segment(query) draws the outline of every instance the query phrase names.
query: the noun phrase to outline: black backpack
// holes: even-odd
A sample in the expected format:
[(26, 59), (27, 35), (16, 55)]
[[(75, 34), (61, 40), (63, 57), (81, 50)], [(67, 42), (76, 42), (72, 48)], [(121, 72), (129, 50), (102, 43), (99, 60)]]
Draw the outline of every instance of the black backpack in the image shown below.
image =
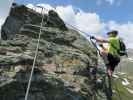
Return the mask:
[(127, 51), (125, 43), (120, 39), (119, 38), (120, 48), (119, 52), (120, 56), (125, 56), (126, 55), (127, 57)]
[(127, 49), (125, 44), (122, 39), (119, 39), (120, 47), (120, 49), (117, 49), (117, 47), (116, 48), (113, 44), (112, 46), (116, 49), (118, 50), (116, 51), (118, 52), (120, 56), (128, 56), (127, 53)]

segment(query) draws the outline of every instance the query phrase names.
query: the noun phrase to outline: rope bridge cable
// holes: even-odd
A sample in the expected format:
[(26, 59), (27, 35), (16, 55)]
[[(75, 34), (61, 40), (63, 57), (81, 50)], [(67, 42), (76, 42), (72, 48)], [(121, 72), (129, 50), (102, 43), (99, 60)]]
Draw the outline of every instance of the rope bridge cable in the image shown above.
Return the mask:
[[(35, 66), (38, 53), (39, 45), (42, 32), (42, 29), (40, 27), (40, 32), (39, 33), (37, 45), (35, 53), (35, 55), (32, 68), (29, 80), (26, 93), (25, 96), (25, 100), (29, 99), (28, 98), (30, 88), (31, 84), (31, 82), (34, 71)], [(44, 19), (43, 21), (44, 17), (44, 14), (42, 14), (42, 16), (41, 27), (43, 27), (43, 23)], [(43, 9), (42, 7), (42, 11), (43, 13)]]

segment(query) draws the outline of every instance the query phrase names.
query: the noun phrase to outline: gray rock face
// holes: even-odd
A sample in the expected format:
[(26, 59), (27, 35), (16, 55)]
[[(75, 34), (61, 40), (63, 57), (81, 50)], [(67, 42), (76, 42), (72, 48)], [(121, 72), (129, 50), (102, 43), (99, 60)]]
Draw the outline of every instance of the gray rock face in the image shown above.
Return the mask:
[[(42, 30), (38, 54), (36, 62), (35, 69), (33, 77), (29, 95), (28, 100), (97, 100), (89, 74), (88, 69), (92, 66), (96, 66), (97, 62), (97, 55), (96, 51), (90, 44), (87, 40), (74, 30), (68, 29), (63, 22), (54, 11), (49, 12), (49, 16), (45, 15), (44, 22), (48, 22), (47, 23)], [(18, 7), (12, 8), (11, 12), (2, 28), (2, 38), (7, 40), (0, 41), (0, 96), (0, 100), (23, 100), (26, 92), (27, 85), (35, 53), (36, 46), (38, 41), (37, 40), (39, 29), (40, 28), (32, 26), (26, 25), (24, 26), (25, 23), (31, 24), (35, 24), (39, 25), (41, 19), (41, 15), (29, 9), (24, 6), (16, 6)], [(51, 22), (49, 21), (54, 20)]]
[(67, 30), (67, 28), (64, 23), (62, 19), (60, 19), (58, 15), (55, 11), (51, 10), (50, 10), (48, 14), (49, 14), (49, 15), (47, 19), (47, 25), (53, 27), (59, 27), (63, 30)]
[[(10, 12), (10, 16), (7, 17), (9, 18), (7, 18), (5, 23), (2, 27), (2, 39), (6, 40), (7, 39), (14, 39), (12, 38), (16, 35), (15, 34), (19, 32), (21, 28), (23, 28), (25, 24), (33, 24), (40, 25), (41, 20), (42, 16), (41, 14), (35, 12), (31, 9), (29, 9), (23, 5), (19, 6), (13, 7), (12, 8)], [(49, 11), (48, 15), (44, 15), (44, 18), (45, 26), (52, 27), (57, 27), (62, 30), (67, 30), (67, 28), (62, 20), (55, 11), (51, 10), (52, 11)]]

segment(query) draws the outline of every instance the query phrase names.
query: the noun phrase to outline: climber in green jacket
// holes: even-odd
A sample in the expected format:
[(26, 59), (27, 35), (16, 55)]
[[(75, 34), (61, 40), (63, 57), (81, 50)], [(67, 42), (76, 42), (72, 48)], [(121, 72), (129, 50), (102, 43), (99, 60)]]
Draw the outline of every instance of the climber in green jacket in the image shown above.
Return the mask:
[(112, 74), (116, 66), (119, 64), (120, 60), (120, 56), (117, 50), (121, 49), (120, 48), (119, 38), (117, 37), (118, 35), (118, 31), (114, 31), (116, 30), (112, 31), (111, 31), (107, 33), (108, 37), (107, 41), (106, 39), (102, 39), (97, 37), (92, 36), (91, 39), (95, 39), (97, 42), (102, 43), (108, 43), (108, 48), (106, 48), (103, 46), (101, 46), (100, 53), (105, 61), (105, 63), (107, 67), (107, 72), (109, 76), (112, 76)]

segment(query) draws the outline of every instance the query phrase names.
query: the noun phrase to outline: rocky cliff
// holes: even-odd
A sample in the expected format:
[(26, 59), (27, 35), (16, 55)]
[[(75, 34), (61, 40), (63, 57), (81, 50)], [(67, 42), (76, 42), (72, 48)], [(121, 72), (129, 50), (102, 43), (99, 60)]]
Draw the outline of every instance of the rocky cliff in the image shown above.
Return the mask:
[[(32, 81), (29, 95), (28, 100), (98, 100), (95, 94), (94, 85), (90, 77), (88, 69), (97, 65), (97, 55), (96, 51), (87, 40), (76, 31), (68, 28), (60, 18), (57, 13), (53, 11), (49, 11), (49, 13), (44, 15), (44, 20), (42, 32), (40, 41), (39, 50), (37, 58), (36, 64)], [(42, 15), (28, 8), (23, 5), (19, 6), (17, 5), (11, 9), (10, 15), (7, 17), (6, 21), (2, 27), (2, 41), (0, 41), (0, 100), (24, 100), (24, 98), (26, 91), (28, 81), (34, 58), (36, 46), (38, 41), (37, 40), (39, 32), (40, 27), (39, 26), (41, 21)], [(103, 100), (106, 98), (102, 99)]]

